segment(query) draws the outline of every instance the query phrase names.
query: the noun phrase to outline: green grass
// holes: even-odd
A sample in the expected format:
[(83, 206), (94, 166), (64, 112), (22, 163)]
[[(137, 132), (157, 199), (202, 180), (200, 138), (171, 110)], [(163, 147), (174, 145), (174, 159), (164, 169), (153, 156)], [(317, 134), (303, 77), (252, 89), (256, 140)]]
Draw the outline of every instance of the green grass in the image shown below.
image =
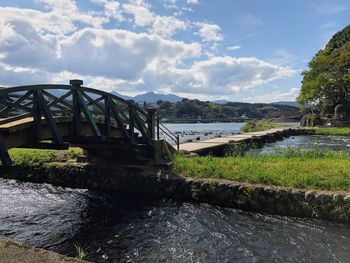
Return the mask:
[(269, 122), (265, 120), (254, 120), (244, 124), (240, 129), (243, 132), (254, 132), (268, 130), (273, 128), (277, 128), (284, 127), (284, 125), (273, 123)]
[(291, 188), (317, 189), (324, 190), (350, 190), (350, 155), (344, 152), (314, 150), (289, 149), (285, 150), (278, 150), (267, 156), (262, 156), (252, 155), (245, 157), (229, 157), (225, 158), (211, 157), (196, 157), (190, 158), (182, 156), (176, 156), (174, 169), (175, 173), (188, 177), (207, 178), (226, 179), (235, 181), (269, 185), (281, 186)]
[(315, 128), (315, 134), (318, 135), (337, 135), (350, 136), (350, 128)]
[(49, 150), (29, 149), (15, 148), (8, 151), (15, 165), (25, 165), (36, 166), (51, 162), (65, 162), (73, 160), (78, 156), (82, 154), (82, 150), (79, 148), (71, 148), (68, 150)]

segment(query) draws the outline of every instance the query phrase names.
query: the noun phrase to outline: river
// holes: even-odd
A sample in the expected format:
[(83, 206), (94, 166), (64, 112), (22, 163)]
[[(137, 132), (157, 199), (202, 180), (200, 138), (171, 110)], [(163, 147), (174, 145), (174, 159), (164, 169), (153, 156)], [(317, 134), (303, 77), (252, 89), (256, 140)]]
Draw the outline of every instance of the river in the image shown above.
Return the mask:
[(315, 220), (275, 216), (244, 212), (236, 209), (228, 209), (202, 204), (178, 203), (168, 200), (125, 200), (109, 195), (84, 190), (70, 189), (39, 184), (23, 183), (12, 180), (0, 180), (0, 235), (33, 245), (54, 250), (69, 255), (74, 255), (74, 243), (82, 245), (88, 254), (88, 259), (98, 262), (295, 262), (349, 262), (350, 252), (350, 226)]
[[(205, 204), (178, 203), (170, 200), (132, 200), (86, 190), (57, 187), (46, 184), (36, 184), (0, 179), (0, 235), (36, 246), (53, 250), (74, 257), (74, 244), (79, 244), (88, 254), (88, 259), (98, 262), (305, 262), (349, 262), (350, 254), (350, 227), (346, 225), (316, 220), (266, 215), (246, 212), (235, 209), (222, 208)], [(274, 147), (301, 146), (308, 148), (320, 147), (324, 149), (349, 149), (350, 141), (347, 137), (335, 136), (296, 136), (265, 146), (262, 151), (267, 152)], [(173, 131), (194, 136), (208, 137), (238, 132), (242, 124), (232, 123), (222, 124), (172, 124), (167, 126)]]

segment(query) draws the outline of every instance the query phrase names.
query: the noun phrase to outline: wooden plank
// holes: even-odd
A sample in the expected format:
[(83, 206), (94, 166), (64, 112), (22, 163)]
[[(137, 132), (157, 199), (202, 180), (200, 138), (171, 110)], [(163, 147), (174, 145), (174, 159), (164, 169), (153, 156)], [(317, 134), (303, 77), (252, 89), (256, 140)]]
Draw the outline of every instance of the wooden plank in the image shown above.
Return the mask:
[(11, 102), (6, 102), (8, 103), (4, 102), (7, 104), (7, 107), (6, 107), (1, 110), (0, 109), (0, 113), (5, 113), (9, 111), (14, 108), (18, 108), (18, 107), (22, 101), (23, 102), (26, 99), (32, 95), (32, 91), (27, 91), (24, 95), (15, 100), (14, 100)]
[(109, 99), (108, 102), (108, 104), (111, 110), (112, 115), (116, 121), (119, 129), (121, 130), (123, 137), (127, 138), (131, 137), (130, 136), (127, 131), (123, 122), (120, 117), (119, 112), (116, 106), (113, 101)]
[(93, 118), (91, 113), (88, 108), (83, 98), (82, 93), (80, 90), (77, 90), (77, 96), (79, 105), (87, 120), (91, 130), (94, 136), (101, 136), (101, 134), (98, 128), (96, 123)]
[(87, 107), (92, 105), (92, 106), (94, 105), (98, 108), (100, 109), (101, 113), (105, 114), (103, 113), (105, 113), (105, 109), (99, 104), (89, 96), (86, 93), (82, 92), (81, 93), (83, 96), (84, 97), (88, 100), (88, 103), (85, 102), (85, 103)]
[(78, 90), (74, 90), (73, 95), (73, 114), (74, 132), (76, 136), (79, 136), (81, 134), (82, 124), (81, 108), (80, 105), (78, 97)]
[(111, 110), (109, 101), (109, 97), (108, 96), (104, 96), (105, 114), (105, 133), (108, 138), (111, 134)]
[(32, 112), (34, 123), (34, 139), (37, 143), (38, 142), (42, 140), (41, 125), (41, 118), (42, 114), (38, 99), (38, 95), (39, 96), (37, 92), (33, 92), (33, 105)]
[(50, 131), (53, 138), (54, 143), (59, 144), (63, 144), (64, 142), (62, 137), (60, 134), (56, 124), (53, 118), (49, 108), (46, 103), (41, 90), (36, 90), (38, 91), (34, 91), (37, 95), (38, 103), (40, 110), (44, 116)]
[[(55, 107), (60, 109), (63, 110), (72, 110), (72, 105), (69, 103), (64, 101), (64, 99), (62, 100), (60, 100), (60, 98), (44, 90), (42, 90), (43, 94), (44, 95), (52, 100), (47, 105), (51, 108)], [(59, 101), (61, 102), (58, 102)], [(57, 103), (54, 103), (55, 102)]]
[(10, 123), (21, 119), (25, 119), (24, 118), (32, 116), (32, 114), (30, 113), (24, 113), (26, 114), (22, 114), (6, 118), (0, 120), (0, 126), (4, 124)]

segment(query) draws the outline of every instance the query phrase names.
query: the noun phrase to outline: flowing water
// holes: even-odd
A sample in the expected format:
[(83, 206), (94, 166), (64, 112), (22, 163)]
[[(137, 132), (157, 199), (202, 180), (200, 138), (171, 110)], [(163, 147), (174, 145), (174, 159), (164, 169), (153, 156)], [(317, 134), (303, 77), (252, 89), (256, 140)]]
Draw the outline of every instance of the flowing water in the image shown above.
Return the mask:
[(283, 148), (290, 147), (310, 149), (331, 150), (342, 151), (346, 151), (350, 153), (350, 136), (321, 135), (302, 135), (298, 136), (292, 136), (283, 140), (274, 143), (270, 143), (264, 146), (260, 151), (262, 153), (267, 153), (271, 151), (275, 148)]
[(54, 250), (69, 255), (74, 255), (73, 242), (84, 247), (89, 259), (98, 262), (295, 262), (349, 262), (350, 254), (350, 226), (314, 220), (256, 214), (233, 209), (226, 209), (204, 204), (177, 203), (169, 200), (148, 201), (126, 200), (85, 190), (76, 190), (39, 184), (23, 183), (12, 180), (0, 180), (0, 235), (37, 246)]

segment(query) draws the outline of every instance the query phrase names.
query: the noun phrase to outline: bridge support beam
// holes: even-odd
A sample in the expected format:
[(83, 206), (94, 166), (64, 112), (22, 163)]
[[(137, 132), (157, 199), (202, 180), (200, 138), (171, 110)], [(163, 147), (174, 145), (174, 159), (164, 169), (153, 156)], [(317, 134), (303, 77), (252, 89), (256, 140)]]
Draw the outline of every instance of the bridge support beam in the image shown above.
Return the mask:
[(0, 159), (2, 163), (2, 165), (6, 166), (10, 166), (12, 165), (12, 161), (7, 149), (5, 143), (4, 139), (0, 133)]
[(34, 103), (38, 105), (38, 107), (35, 111), (33, 116), (38, 115), (37, 118), (39, 118), (36, 122), (36, 123), (40, 123), (35, 125), (40, 125), (41, 121), (41, 115), (43, 114), (48, 125), (50, 131), (52, 135), (52, 138), (55, 144), (62, 144), (63, 146), (64, 142), (63, 139), (59, 132), (55, 122), (53, 119), (51, 112), (46, 103), (41, 90), (36, 90), (35, 92), (34, 90), (34, 95), (36, 98)]

